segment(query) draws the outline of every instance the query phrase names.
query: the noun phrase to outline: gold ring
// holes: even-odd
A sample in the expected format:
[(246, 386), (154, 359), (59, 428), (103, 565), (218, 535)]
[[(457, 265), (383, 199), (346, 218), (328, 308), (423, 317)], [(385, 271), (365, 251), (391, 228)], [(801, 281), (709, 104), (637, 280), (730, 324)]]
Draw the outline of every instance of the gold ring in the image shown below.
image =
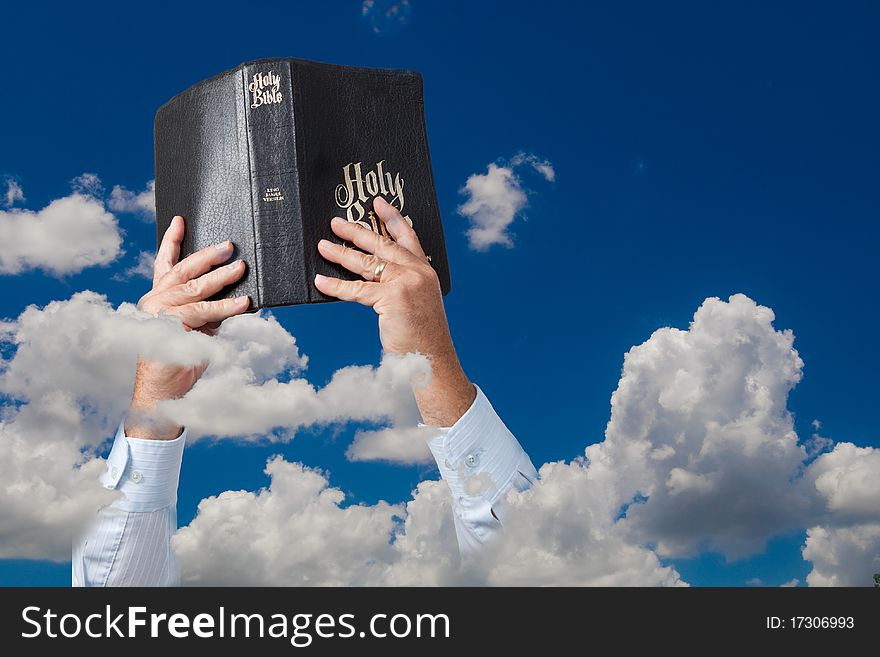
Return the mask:
[(380, 282), (382, 274), (387, 264), (383, 259), (375, 268), (373, 274), (373, 282)]

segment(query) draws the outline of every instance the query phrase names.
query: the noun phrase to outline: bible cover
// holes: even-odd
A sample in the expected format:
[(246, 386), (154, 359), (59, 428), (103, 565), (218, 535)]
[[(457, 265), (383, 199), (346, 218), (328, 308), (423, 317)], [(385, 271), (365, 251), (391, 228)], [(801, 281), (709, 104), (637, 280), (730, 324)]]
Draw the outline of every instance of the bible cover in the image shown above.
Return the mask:
[(223, 290), (215, 298), (249, 294), (252, 309), (336, 300), (317, 291), (313, 282), (316, 273), (352, 280), (359, 277), (320, 257), (316, 245), (321, 238), (341, 242), (330, 230), (330, 218), (337, 215), (385, 235), (387, 230), (372, 209), (372, 199), (381, 194), (411, 222), (439, 277), (443, 295), (451, 289), (444, 239), (431, 167), (424, 116), (422, 77), (414, 71), (339, 66), (288, 58), (254, 60), (197, 84), (171, 99), (157, 111), (154, 128), (157, 231), (157, 245), (175, 214), (186, 217), (186, 232), (180, 258), (215, 243), (231, 238), (248, 269), (240, 282)]

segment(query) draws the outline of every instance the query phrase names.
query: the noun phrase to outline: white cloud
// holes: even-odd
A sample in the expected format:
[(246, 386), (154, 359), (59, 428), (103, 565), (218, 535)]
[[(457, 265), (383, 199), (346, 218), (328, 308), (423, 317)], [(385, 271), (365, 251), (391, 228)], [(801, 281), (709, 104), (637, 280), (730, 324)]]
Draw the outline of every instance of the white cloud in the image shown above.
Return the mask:
[[(362, 430), (357, 432), (346, 453), (347, 458), (352, 461), (385, 461), (404, 464), (431, 463), (433, 458), (427, 446), (428, 442), (435, 434), (431, 428), (415, 426), (419, 417), (411, 417), (407, 419), (399, 418), (392, 420), (393, 426), (375, 430)], [(414, 416), (418, 415), (417, 407), (415, 409)]]
[(838, 443), (833, 450), (822, 455), (810, 465), (807, 475), (814, 483), (816, 490), (824, 500), (827, 510), (835, 515), (837, 519), (847, 518), (855, 520), (877, 518), (880, 513), (880, 449), (858, 447), (850, 443)]
[(485, 251), (495, 244), (509, 247), (513, 247), (513, 240), (508, 228), (528, 204), (528, 191), (516, 170), (524, 165), (530, 166), (548, 181), (555, 181), (555, 172), (550, 162), (527, 153), (519, 153), (508, 162), (504, 163), (490, 163), (485, 174), (476, 173), (470, 176), (460, 191), (466, 198), (465, 202), (458, 207), (458, 212), (469, 220), (470, 226), (467, 231), (470, 247), (478, 251)]
[(324, 474), (274, 458), (267, 465), (271, 486), (256, 493), (230, 491), (201, 501), (196, 519), (178, 532), (173, 541), (185, 583), (197, 585), (488, 585), (681, 585), (681, 580), (673, 569), (661, 566), (651, 551), (628, 543), (610, 528), (610, 519), (597, 519), (596, 526), (582, 526), (592, 521), (589, 500), (567, 497), (569, 478), (580, 476), (566, 465), (563, 477), (545, 469), (546, 480), (521, 498), (522, 508), (519, 513), (508, 513), (503, 538), (477, 562), (460, 569), (448, 492), (441, 482), (423, 481), (405, 506), (387, 504), (340, 506), (345, 496), (338, 488), (331, 488)]
[(122, 345), (130, 338), (135, 343), (152, 331), (159, 343), (180, 331), (171, 320), (152, 320), (143, 324), (130, 304), (114, 312), (102, 297), (89, 292), (76, 295), (69, 300), (51, 303), (44, 308), (28, 307), (17, 319), (0, 323), (0, 347), (9, 357), (0, 362), (0, 395), (13, 403), (3, 405), (0, 426), (0, 458), (5, 465), (0, 473), (0, 556), (69, 560), (72, 535), (111, 497), (95, 480), (105, 466), (96, 456), (99, 446), (111, 435), (127, 403), (134, 371), (133, 353)]
[(531, 153), (519, 152), (510, 160), (510, 166), (515, 168), (525, 164), (531, 166), (534, 170), (540, 174), (549, 182), (555, 181), (555, 170), (551, 163), (547, 160), (541, 159)]
[(198, 520), (178, 532), (173, 541), (187, 583), (210, 581), (219, 585), (249, 584), (274, 585), (281, 583), (296, 585), (369, 585), (380, 582), (388, 563), (394, 559), (394, 547), (388, 542), (395, 525), (394, 517), (403, 513), (403, 508), (382, 503), (369, 506), (352, 505), (344, 508), (339, 506), (344, 496), (339, 489), (329, 487), (322, 473), (276, 458), (267, 462), (266, 473), (272, 477), (271, 489), (256, 492), (230, 491), (202, 501), (199, 506)]
[(822, 502), (822, 513), (814, 520), (818, 523), (808, 529), (802, 556), (814, 566), (806, 578), (810, 586), (867, 586), (872, 584), (873, 573), (880, 572), (880, 449), (858, 447), (850, 443), (838, 443), (833, 450), (818, 457), (807, 469), (805, 479), (813, 483), (816, 492)]
[(324, 388), (316, 389), (304, 378), (294, 378), (286, 382), (277, 380), (274, 372), (266, 376), (246, 367), (212, 367), (185, 398), (166, 402), (160, 406), (169, 416), (188, 427), (188, 435), (195, 439), (202, 436), (232, 436), (261, 440), (269, 435), (279, 440), (289, 440), (297, 430), (312, 424), (331, 424), (349, 421), (362, 422), (388, 422), (400, 417), (413, 417), (404, 409), (415, 405), (409, 381), (427, 376), (428, 364), (424, 357), (413, 355), (401, 357), (391, 355), (385, 357), (378, 368), (367, 366), (349, 366), (338, 370)]
[[(228, 506), (222, 498), (205, 500), (197, 516), (175, 541), (188, 583), (283, 584), (341, 582), (317, 563), (275, 549), (269, 551), (225, 537), (248, 537), (248, 527), (259, 526), (260, 545), (279, 546), (307, 542), (309, 553), (332, 552), (336, 571), (356, 574), (351, 582), (391, 584), (491, 584), (682, 585), (681, 577), (660, 558), (694, 555), (710, 548), (734, 559), (760, 551), (772, 536), (797, 528), (812, 527), (803, 555), (815, 563), (809, 582), (851, 581), (849, 561), (858, 561), (857, 572), (869, 571), (878, 551), (873, 522), (878, 521), (876, 452), (841, 443), (808, 466), (810, 456), (798, 440), (787, 405), (788, 393), (800, 379), (803, 363), (793, 347), (793, 334), (774, 329), (772, 311), (739, 294), (726, 301), (706, 299), (687, 330), (661, 329), (627, 354), (604, 441), (587, 447), (584, 458), (543, 465), (539, 482), (527, 492), (511, 492), (498, 509), (505, 527), (498, 540), (464, 570), (458, 567), (449, 499), (442, 483), (423, 482), (403, 511), (383, 505), (360, 507), (387, 537), (391, 550), (373, 534), (374, 526), (360, 527), (367, 550), (353, 552), (300, 527), (307, 526), (300, 509), (309, 508), (318, 495), (286, 480), (254, 495), (236, 494), (241, 508)], [(310, 514), (307, 521), (321, 527), (339, 522), (342, 510), (337, 503), (321, 506), (321, 520)], [(824, 552), (827, 545), (847, 554), (847, 560), (835, 559)], [(285, 464), (287, 477), (303, 477), (300, 466)], [(259, 563), (257, 579), (248, 576), (248, 564)], [(289, 517), (300, 534), (278, 520)], [(390, 516), (403, 516), (403, 524), (392, 524)]]
[(676, 557), (689, 556), (709, 547), (735, 558), (759, 551), (771, 535), (802, 524), (811, 504), (808, 488), (797, 478), (806, 455), (795, 434), (791, 415), (786, 408), (788, 393), (800, 379), (803, 363), (793, 347), (793, 334), (773, 328), (773, 311), (737, 294), (727, 302), (708, 298), (697, 311), (688, 330), (666, 328), (656, 331), (647, 342), (631, 349), (625, 358), (621, 380), (612, 397), (612, 411), (604, 442), (586, 448), (593, 479), (604, 482), (604, 493), (619, 509), (629, 504), (623, 524), (639, 542), (656, 544), (659, 555)]
[(95, 458), (95, 454), (81, 451), (83, 444), (74, 438), (78, 428), (80, 409), (74, 401), (62, 393), (46, 395), (17, 411), (5, 406), (0, 424), (0, 462), (4, 463), (0, 477), (0, 558), (31, 558), (69, 561), (72, 537), (92, 517), (99, 507), (112, 499), (112, 495), (97, 484), (97, 478), (104, 469), (103, 460)]
[(316, 388), (298, 375), (308, 362), (299, 352), (295, 340), (271, 314), (249, 314), (228, 319), (214, 339), (197, 332), (182, 332), (174, 317), (152, 318), (127, 302), (114, 309), (102, 295), (82, 291), (66, 301), (55, 301), (42, 308), (30, 306), (16, 320), (0, 324), (0, 340), (16, 348), (14, 356), (4, 363), (0, 378), (0, 392), (18, 399), (33, 400), (58, 390), (87, 406), (102, 423), (86, 427), (87, 433), (103, 433), (117, 423), (129, 397), (137, 355), (190, 366), (207, 359), (212, 364), (187, 397), (162, 404), (167, 415), (187, 426), (191, 440), (207, 435), (261, 439), (271, 432), (274, 439), (287, 439), (304, 426), (355, 421), (379, 424), (396, 420), (403, 424), (418, 418), (409, 381), (427, 381), (428, 363), (423, 356), (386, 356), (379, 366), (348, 366), (337, 371), (323, 388)]
[(155, 181), (150, 179), (142, 192), (133, 192), (120, 185), (113, 186), (108, 204), (109, 208), (115, 212), (135, 214), (146, 220), (151, 220), (155, 218)]
[(122, 253), (122, 236), (115, 217), (106, 210), (101, 200), (91, 195), (100, 183), (93, 174), (85, 174), (72, 182), (76, 191), (70, 195), (53, 201), (40, 211), (14, 208), (0, 211), (0, 274), (15, 274), (34, 269), (40, 269), (52, 275), (59, 276), (76, 273), (88, 267), (108, 265)]
[[(408, 379), (425, 375), (427, 363), (422, 357), (388, 358), (377, 368), (365, 366), (342, 368), (322, 389), (315, 389), (304, 378), (295, 378), (308, 361), (299, 352), (294, 338), (270, 315), (251, 314), (228, 319), (215, 339), (197, 332), (184, 332), (174, 317), (150, 317), (127, 302), (114, 309), (102, 295), (83, 291), (66, 300), (28, 308), (17, 318), (0, 323), (0, 394), (6, 402), (0, 409), (0, 458), (5, 465), (0, 474), (0, 557), (68, 559), (72, 533), (107, 499), (107, 493), (95, 483), (103, 462), (95, 457), (121, 420), (129, 401), (137, 354), (190, 366), (207, 359), (212, 364), (192, 395), (173, 404), (170, 412), (180, 412), (196, 438), (200, 427), (222, 436), (258, 437), (254, 431), (275, 429), (273, 439), (291, 439), (298, 428), (317, 424), (344, 423), (353, 419), (378, 425), (407, 415), (401, 409), (414, 402)], [(199, 391), (220, 385), (223, 394), (214, 398)], [(241, 400), (259, 400), (253, 409)], [(268, 401), (280, 407), (263, 406)]]
[(501, 517), (504, 524), (503, 537), (482, 555), (479, 565), (487, 583), (494, 585), (568, 585), (609, 586), (682, 586), (684, 582), (673, 568), (662, 565), (654, 551), (632, 540), (616, 517), (616, 509), (607, 496), (600, 479), (594, 479), (591, 465), (580, 458), (568, 463), (546, 463), (540, 470), (541, 479), (533, 488), (523, 493), (512, 493), (507, 496)]
[(8, 209), (18, 202), (23, 202), (26, 200), (22, 188), (18, 182), (12, 178), (6, 178), (5, 182), (7, 187), (4, 197), (4, 204)]
[(880, 571), (880, 521), (849, 527), (832, 528), (817, 526), (808, 529), (806, 541), (803, 551), (804, 559), (812, 562), (813, 568), (807, 577), (807, 583), (811, 586), (873, 586), (873, 575)]
[(104, 189), (103, 184), (99, 177), (93, 173), (84, 173), (73, 178), (70, 183), (73, 190), (78, 193), (84, 195), (99, 198), (103, 197)]
[[(205, 358), (215, 359), (223, 366), (245, 365), (249, 363), (246, 347), (231, 340), (213, 340), (198, 332), (183, 333), (177, 320), (171, 317), (153, 318), (137, 310), (133, 304), (123, 304), (114, 309), (102, 295), (86, 291), (74, 295), (68, 300), (51, 302), (44, 307), (28, 306), (18, 318), (0, 323), (0, 347), (14, 353), (0, 364), (0, 394), (21, 402), (38, 405), (46, 398), (58, 396), (84, 409), (70, 437), (78, 445), (96, 445), (112, 432), (125, 409), (130, 396), (137, 353), (141, 352), (157, 358), (193, 366)], [(277, 331), (289, 336), (279, 325)], [(243, 353), (234, 353), (241, 346)]]
[[(202, 501), (196, 518), (174, 538), (187, 583), (208, 584), (509, 584), (682, 585), (681, 576), (661, 559), (693, 555), (710, 548), (735, 559), (761, 550), (772, 535), (809, 527), (803, 554), (813, 565), (808, 584), (861, 582), (880, 554), (880, 451), (842, 443), (813, 459), (794, 433), (786, 398), (803, 370), (790, 332), (775, 330), (773, 312), (738, 294), (726, 302), (707, 298), (687, 330), (661, 329), (627, 354), (603, 442), (587, 446), (584, 457), (542, 466), (540, 481), (528, 491), (510, 493), (497, 510), (505, 526), (499, 540), (464, 569), (458, 562), (450, 500), (444, 483), (423, 481), (406, 504), (344, 505), (344, 495), (321, 473), (275, 458), (266, 466), (271, 485), (259, 492), (232, 491)], [(65, 559), (69, 535), (105, 495), (90, 485), (101, 465), (94, 457), (97, 446), (112, 433), (128, 402), (136, 353), (192, 365), (207, 358), (213, 363), (189, 396), (165, 405), (166, 411), (199, 434), (287, 440), (302, 426), (353, 421), (371, 424), (349, 448), (350, 458), (420, 461), (424, 437), (413, 435), (415, 412), (409, 381), (427, 376), (424, 358), (386, 358), (379, 367), (355, 366), (340, 369), (322, 389), (298, 375), (306, 364), (293, 337), (269, 315), (248, 315), (227, 321), (217, 338), (181, 331), (174, 318), (150, 318), (128, 303), (114, 309), (103, 297), (86, 291), (42, 308), (30, 307), (14, 320), (0, 323), (1, 353), (10, 354), (0, 365), (0, 393), (16, 403), (4, 406), (0, 431), (0, 457), (7, 466), (0, 475), (0, 555)]]
[(155, 252), (149, 251), (141, 251), (138, 255), (135, 264), (125, 269), (125, 271), (114, 275), (113, 279), (117, 281), (126, 281), (133, 278), (145, 278), (152, 281), (153, 276), (155, 256)]

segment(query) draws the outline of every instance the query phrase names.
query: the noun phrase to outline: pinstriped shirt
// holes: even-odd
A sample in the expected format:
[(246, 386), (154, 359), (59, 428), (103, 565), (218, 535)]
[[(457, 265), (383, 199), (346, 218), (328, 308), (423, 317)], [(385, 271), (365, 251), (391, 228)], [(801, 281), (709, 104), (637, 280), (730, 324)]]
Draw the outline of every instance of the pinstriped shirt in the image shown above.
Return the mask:
[[(167, 441), (138, 439), (126, 436), (123, 421), (117, 432), (101, 482), (106, 488), (119, 490), (121, 497), (100, 510), (95, 521), (73, 548), (72, 579), (74, 586), (173, 586), (179, 584), (179, 573), (170, 541), (177, 528), (177, 490), (186, 437), (186, 429), (178, 439)], [(517, 440), (500, 419), (478, 386), (476, 397), (471, 407), (452, 427), (440, 428), (429, 442), (429, 447), (452, 496), (455, 529), (461, 554), (465, 558), (481, 548), (501, 527), (504, 494), (513, 488), (524, 491), (537, 479), (537, 471)]]

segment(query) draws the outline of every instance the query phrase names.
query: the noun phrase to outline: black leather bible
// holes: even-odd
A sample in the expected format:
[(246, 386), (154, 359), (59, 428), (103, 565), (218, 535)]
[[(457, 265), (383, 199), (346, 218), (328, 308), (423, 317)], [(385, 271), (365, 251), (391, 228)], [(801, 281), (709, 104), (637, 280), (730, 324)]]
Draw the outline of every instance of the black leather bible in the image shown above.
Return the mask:
[(448, 262), (431, 167), (424, 115), (422, 77), (414, 71), (339, 66), (288, 58), (254, 60), (199, 83), (171, 99), (158, 110), (155, 121), (155, 186), (158, 244), (174, 214), (186, 217), (186, 232), (180, 257), (229, 238), (248, 267), (243, 279), (214, 297), (250, 295), (253, 309), (335, 300), (320, 293), (312, 283), (316, 273), (354, 280), (357, 276), (322, 258), (316, 248), (321, 237), (340, 242), (330, 229), (330, 219), (336, 215), (382, 234), (388, 233), (372, 206), (373, 199), (380, 195), (400, 210), (415, 229), (446, 294), (450, 288)]

